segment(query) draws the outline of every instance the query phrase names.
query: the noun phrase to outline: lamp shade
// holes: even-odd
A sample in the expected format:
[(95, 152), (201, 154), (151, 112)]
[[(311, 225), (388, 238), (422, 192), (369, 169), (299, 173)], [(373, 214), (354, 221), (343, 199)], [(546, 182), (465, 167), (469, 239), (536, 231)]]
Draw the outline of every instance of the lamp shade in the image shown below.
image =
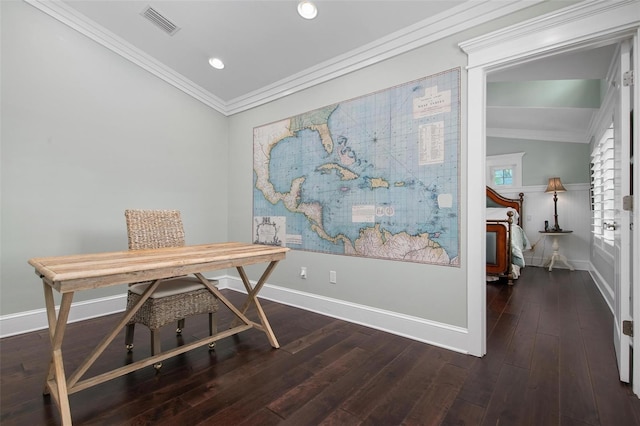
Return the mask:
[(566, 190), (562, 184), (560, 178), (558, 177), (551, 177), (553, 178), (549, 178), (548, 185), (545, 191), (546, 193), (553, 192), (565, 192)]

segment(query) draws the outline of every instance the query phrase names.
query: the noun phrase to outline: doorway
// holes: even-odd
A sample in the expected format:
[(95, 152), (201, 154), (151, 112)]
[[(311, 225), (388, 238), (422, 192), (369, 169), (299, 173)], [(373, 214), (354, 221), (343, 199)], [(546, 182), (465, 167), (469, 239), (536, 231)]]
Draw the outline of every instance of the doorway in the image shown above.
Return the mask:
[[(559, 12), (537, 18), (526, 23), (461, 43), (459, 47), (469, 55), (468, 76), (468, 129), (466, 160), (468, 170), (467, 179), (468, 228), (467, 237), (469, 253), (481, 253), (481, 257), (469, 257), (467, 276), (468, 290), (468, 310), (469, 352), (480, 357), (486, 353), (486, 299), (484, 278), (485, 240), (484, 227), (486, 134), (486, 82), (488, 73), (535, 60), (579, 49), (593, 48), (632, 38), (636, 46), (639, 30), (637, 4), (622, 2), (617, 4), (579, 4), (570, 6)], [(640, 396), (640, 367), (634, 370), (634, 392)], [(640, 306), (640, 297), (637, 290), (634, 294), (634, 306)], [(634, 240), (637, 248), (638, 227), (634, 231)], [(636, 347), (640, 347), (640, 337), (635, 337)], [(634, 100), (638, 100), (638, 89), (636, 84)], [(635, 217), (637, 223), (638, 213), (636, 208)], [(474, 163), (478, 157), (484, 160)], [(637, 129), (635, 140), (637, 144)]]

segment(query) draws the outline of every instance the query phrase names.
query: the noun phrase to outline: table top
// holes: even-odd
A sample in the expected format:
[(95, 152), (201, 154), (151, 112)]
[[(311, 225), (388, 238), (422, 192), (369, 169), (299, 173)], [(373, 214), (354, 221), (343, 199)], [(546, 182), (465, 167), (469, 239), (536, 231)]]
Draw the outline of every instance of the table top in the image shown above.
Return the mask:
[(277, 261), (284, 259), (289, 248), (284, 247), (232, 242), (154, 249), (132, 250), (91, 254), (33, 258), (28, 261), (35, 269), (36, 274), (61, 293), (120, 284), (158, 279), (266, 262)]

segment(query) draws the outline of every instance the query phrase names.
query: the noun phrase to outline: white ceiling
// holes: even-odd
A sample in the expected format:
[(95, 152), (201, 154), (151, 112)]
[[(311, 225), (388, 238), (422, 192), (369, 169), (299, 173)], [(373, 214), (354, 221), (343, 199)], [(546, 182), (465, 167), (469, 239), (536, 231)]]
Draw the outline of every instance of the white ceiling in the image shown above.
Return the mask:
[[(590, 107), (526, 106), (515, 107), (509, 105), (501, 106), (487, 106), (487, 136), (533, 140), (581, 143), (589, 143), (589, 130), (598, 109)], [(559, 54), (513, 66), (487, 74), (487, 80), (489, 84), (497, 82), (520, 82), (550, 80), (603, 80), (607, 77), (616, 46), (610, 45), (601, 47)], [(522, 94), (514, 90), (513, 97), (517, 98)]]
[[(319, 13), (315, 20), (306, 20), (297, 15), (297, 1), (86, 1), (66, 0), (67, 4), (94, 21), (189, 79), (226, 102), (252, 92), (357, 49), (425, 19), (460, 5), (464, 1), (318, 1)], [(181, 29), (175, 35), (169, 36), (140, 15), (149, 4)], [(227, 66), (224, 70), (214, 70), (207, 62), (212, 55), (221, 58)]]
[[(297, 15), (297, 0), (65, 0), (58, 2), (43, 0), (25, 0), (31, 4), (104, 45), (224, 114), (228, 116), (389, 58), (479, 24), (530, 6), (540, 0), (515, 1), (391, 0), (316, 0), (319, 11), (317, 18), (309, 21)], [(585, 109), (569, 111), (492, 107), (487, 110), (487, 135), (529, 138), (533, 134), (565, 141), (580, 142), (593, 112)], [(612, 49), (603, 48), (543, 59), (492, 73), (488, 81), (508, 81), (585, 78), (604, 78), (609, 65)], [(180, 28), (173, 36), (169, 35), (141, 15), (149, 5)], [(221, 58), (227, 66), (222, 70), (215, 70), (207, 62), (212, 55)]]
[[(315, 20), (305, 20), (296, 13), (298, 0), (63, 0), (24, 0), (116, 52), (226, 115), (231, 115), (370, 65), (472, 27), (501, 17), (536, 4), (542, 0), (500, 1), (478, 0), (367, 0), (316, 0), (319, 12)], [(148, 6), (152, 7), (180, 28), (173, 36), (168, 35), (140, 14)], [(218, 71), (209, 66), (208, 59), (213, 56), (221, 58), (227, 64), (224, 70)]]

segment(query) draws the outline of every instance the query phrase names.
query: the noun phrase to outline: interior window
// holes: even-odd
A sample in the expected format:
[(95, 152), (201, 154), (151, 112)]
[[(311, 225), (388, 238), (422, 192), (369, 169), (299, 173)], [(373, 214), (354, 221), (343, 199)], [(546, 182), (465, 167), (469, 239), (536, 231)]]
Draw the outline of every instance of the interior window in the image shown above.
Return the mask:
[(486, 174), (487, 178), (487, 185), (495, 189), (508, 187), (513, 188), (522, 187), (522, 159), (524, 152), (508, 154), (489, 156), (486, 157), (487, 170)]
[(495, 186), (513, 186), (513, 168), (499, 168), (494, 170), (493, 177), (493, 181)]

